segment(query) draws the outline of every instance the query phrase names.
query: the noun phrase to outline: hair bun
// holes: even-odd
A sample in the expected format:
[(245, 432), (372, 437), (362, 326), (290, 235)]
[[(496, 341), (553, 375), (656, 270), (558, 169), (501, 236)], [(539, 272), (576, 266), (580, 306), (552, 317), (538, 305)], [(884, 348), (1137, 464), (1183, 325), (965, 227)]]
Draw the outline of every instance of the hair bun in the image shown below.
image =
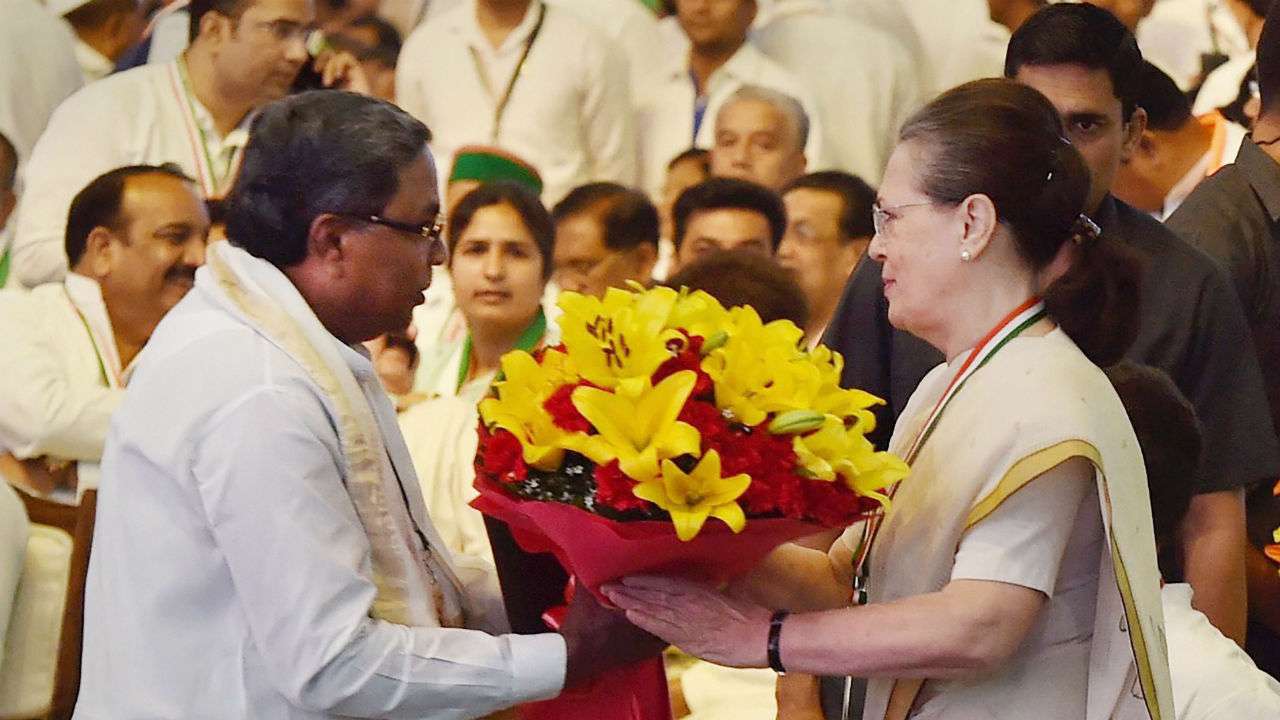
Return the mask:
[(1097, 241), (1102, 232), (1101, 229), (1093, 219), (1082, 213), (1076, 219), (1072, 227), (1070, 239), (1073, 243), (1079, 246), (1089, 245)]

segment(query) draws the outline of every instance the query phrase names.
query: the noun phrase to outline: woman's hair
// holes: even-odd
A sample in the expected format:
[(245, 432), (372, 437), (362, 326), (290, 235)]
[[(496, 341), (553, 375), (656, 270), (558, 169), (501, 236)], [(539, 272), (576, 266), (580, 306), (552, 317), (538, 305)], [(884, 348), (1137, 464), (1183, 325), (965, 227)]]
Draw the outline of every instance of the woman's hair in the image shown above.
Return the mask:
[(720, 250), (706, 255), (676, 271), (662, 284), (677, 289), (682, 287), (705, 291), (726, 307), (751, 305), (764, 323), (782, 319), (790, 320), (803, 329), (807, 325), (809, 313), (805, 296), (791, 274), (773, 259), (758, 253), (741, 250)]
[(900, 132), (900, 142), (915, 141), (925, 147), (920, 189), (933, 200), (956, 205), (974, 194), (989, 197), (1001, 222), (1010, 228), (1019, 254), (1037, 271), (1046, 268), (1066, 242), (1076, 242), (1080, 249), (1071, 267), (1042, 292), (1049, 313), (1093, 362), (1104, 367), (1119, 360), (1132, 341), (1138, 322), (1137, 311), (1141, 268), (1134, 254), (1115, 240), (1099, 234), (1096, 225), (1082, 214), (1090, 189), (1090, 173), (1079, 153), (1062, 136), (1062, 124), (1054, 107), (1036, 90), (1006, 78), (974, 81), (946, 92), (909, 119)]
[(483, 208), (500, 205), (508, 205), (517, 213), (526, 229), (532, 236), (541, 254), (543, 281), (549, 279), (551, 274), (555, 232), (553, 220), (536, 194), (522, 183), (510, 181), (495, 181), (482, 184), (463, 197), (458, 203), (449, 219), (448, 248), (452, 257), (459, 238), (464, 234), (472, 221), (476, 212)]

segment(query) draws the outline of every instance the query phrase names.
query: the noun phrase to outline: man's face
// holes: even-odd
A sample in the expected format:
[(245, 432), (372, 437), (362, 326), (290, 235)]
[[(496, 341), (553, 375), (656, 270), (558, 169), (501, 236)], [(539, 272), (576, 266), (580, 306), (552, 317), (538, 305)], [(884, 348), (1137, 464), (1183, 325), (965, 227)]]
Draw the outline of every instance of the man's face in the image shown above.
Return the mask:
[(306, 39), (315, 20), (313, 0), (252, 0), (236, 21), (223, 18), (217, 33), (211, 38), (215, 68), (219, 81), (239, 95), (255, 97), (258, 105), (284, 97), (304, 64), (310, 59), (306, 46)]
[(112, 317), (130, 323), (133, 327), (116, 329), (138, 339), (145, 339), (168, 311), (174, 307), (192, 287), (196, 269), (203, 264), (210, 222), (205, 203), (193, 184), (168, 175), (149, 174), (128, 177), (122, 197), (120, 228), (110, 231), (108, 242), (90, 261), (90, 272), (100, 283), (105, 301)]
[(678, 22), (694, 47), (700, 48), (732, 50), (745, 42), (756, 13), (755, 0), (676, 0), (676, 6)]
[[(360, 317), (358, 337), (343, 338), (352, 341), (363, 341), (391, 332), (404, 331), (411, 323), (413, 308), (424, 301), (424, 291), (430, 286), (433, 266), (441, 264), (447, 259), (443, 243), (439, 238), (429, 239), (418, 233), (374, 223), (358, 223), (342, 240), (345, 286), (343, 293), (354, 317)], [(413, 226), (429, 225), (437, 220), (440, 208), (434, 165), (429, 155), (425, 151), (400, 171), (398, 189), (379, 215), (386, 220)]]
[(621, 250), (610, 249), (605, 242), (604, 227), (591, 211), (565, 217), (557, 223), (554, 256), (554, 278), (561, 289), (601, 297), (609, 287), (626, 288), (628, 280), (644, 283), (650, 279), (656, 255), (656, 247), (643, 245)]
[(785, 114), (767, 102), (752, 100), (743, 100), (724, 105), (717, 115), (715, 129), (715, 143), (711, 153), (712, 174), (716, 176), (733, 177), (753, 181), (776, 191), (804, 173), (806, 161), (796, 128), (792, 128)]
[(1085, 212), (1095, 211), (1110, 190), (1120, 165), (1131, 156), (1145, 127), (1145, 113), (1138, 109), (1128, 123), (1123, 117), (1122, 102), (1116, 97), (1110, 77), (1106, 70), (1066, 64), (1062, 65), (1023, 65), (1013, 78), (1044, 94), (1058, 111), (1070, 142), (1082, 155), (1091, 173), (1091, 188)]
[(661, 224), (661, 237), (665, 239), (673, 238), (674, 229), (672, 219), (672, 210), (677, 199), (685, 190), (706, 180), (709, 176), (701, 160), (690, 158), (672, 165), (668, 170), (664, 179), (662, 201), (658, 208)]
[(1110, 12), (1122, 22), (1130, 31), (1134, 31), (1141, 20), (1151, 13), (1156, 0), (1085, 0), (1090, 4), (1097, 6)]
[(871, 238), (845, 238), (838, 223), (843, 210), (843, 200), (837, 193), (809, 188), (797, 188), (787, 193), (783, 198), (787, 213), (788, 225), (777, 254), (778, 263), (795, 273), (798, 282), (805, 294), (811, 310), (815, 313), (834, 306), (850, 274), (856, 266)]
[(1112, 191), (1119, 199), (1140, 210), (1150, 213), (1162, 211), (1166, 197), (1180, 178), (1184, 170), (1173, 165), (1168, 150), (1171, 139), (1167, 133), (1146, 131), (1133, 155), (1118, 170)]
[(701, 257), (717, 251), (739, 249), (749, 252), (756, 252), (767, 257), (772, 256), (771, 228), (766, 216), (756, 211), (742, 208), (719, 208), (693, 212), (686, 225), (683, 239), (678, 249), (676, 260), (679, 267), (686, 266)]
[(351, 52), (359, 61), (362, 69), (369, 81), (374, 96), (389, 102), (395, 103), (395, 66), (386, 64), (381, 60), (372, 56), (379, 43), (378, 32), (371, 26), (343, 27), (337, 34), (343, 41), (343, 48)]

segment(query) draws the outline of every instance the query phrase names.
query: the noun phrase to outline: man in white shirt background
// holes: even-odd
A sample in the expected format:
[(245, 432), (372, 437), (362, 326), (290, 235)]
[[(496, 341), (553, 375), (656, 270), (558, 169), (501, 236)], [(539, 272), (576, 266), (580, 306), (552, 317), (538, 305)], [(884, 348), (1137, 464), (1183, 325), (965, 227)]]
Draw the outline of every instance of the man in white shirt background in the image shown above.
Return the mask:
[(1147, 124), (1131, 156), (1123, 162), (1116, 176), (1113, 191), (1118, 198), (1163, 220), (1167, 219), (1203, 180), (1225, 165), (1233, 162), (1247, 133), (1246, 129), (1227, 120), (1216, 111), (1202, 117), (1192, 117), (1190, 104), (1172, 79), (1151, 63), (1146, 63), (1139, 87), (1138, 104), (1147, 112)]
[(11, 456), (3, 465), (7, 479), (41, 495), (74, 490), (78, 464), (99, 462), (110, 417), (119, 404), (130, 366), (163, 316), (186, 294), (203, 259), (210, 218), (194, 182), (173, 167), (139, 166), (115, 169), (94, 180), (77, 195), (70, 210), (65, 248), (72, 269), (61, 282), (48, 283), (29, 291), (11, 289), (0, 292), (0, 395), (0, 452)]
[(75, 716), (81, 720), (182, 719), (475, 718), (514, 704), (548, 698), (594, 674), (657, 652), (656, 644), (582, 592), (576, 594), (560, 634), (494, 636), (469, 626), (471, 606), (426, 509), (393, 408), (359, 343), (405, 327), (444, 254), (438, 230), (441, 206), (426, 127), (390, 104), (346, 92), (310, 92), (268, 105), (255, 120), (241, 175), (227, 201), (228, 242), (213, 244), (194, 288), (153, 334), (108, 435), (86, 594), (82, 682)]
[(433, 154), (451, 159), (460, 148), (472, 144), (495, 145), (532, 163), (544, 181), (543, 202), (552, 205), (574, 187), (592, 181), (612, 181), (630, 185), (635, 179), (636, 144), (626, 59), (599, 32), (565, 8), (538, 0), (469, 0), (429, 20), (409, 35), (397, 66), (397, 104), (431, 128)]
[(742, 85), (750, 84), (776, 90), (799, 100), (810, 120), (811, 126), (805, 152), (809, 165), (821, 167), (821, 129), (815, 110), (816, 104), (802, 82), (747, 41), (756, 13), (756, 0), (676, 0), (677, 21), (688, 42), (686, 53), (672, 56), (667, 64), (655, 71), (660, 74), (652, 92), (639, 103), (639, 125), (641, 156), (641, 187), (653, 198), (660, 198), (666, 168), (673, 158), (690, 147), (712, 148), (715, 120), (724, 101)]
[(138, 0), (49, 0), (48, 7), (66, 20), (77, 36), (75, 51), (86, 83), (101, 79), (114, 72), (116, 62), (141, 38), (146, 22)]
[(772, 0), (761, 5), (761, 15), (757, 20), (751, 42), (802, 81), (813, 94), (824, 135), (822, 141), (824, 166), (850, 172), (870, 182), (878, 182), (902, 121), (922, 104), (921, 77), (904, 40), (871, 23), (832, 9), (829, 0)]
[(714, 142), (711, 152), (711, 174), (720, 177), (733, 177), (758, 183), (777, 192), (804, 173), (807, 165), (805, 146), (810, 131), (808, 115), (797, 99), (777, 91), (753, 85), (743, 85), (724, 101), (715, 117)]
[[(175, 62), (136, 68), (90, 84), (58, 107), (32, 155), (18, 212), (12, 252), (12, 279), (27, 287), (62, 278), (67, 261), (61, 247), (66, 214), (73, 194), (96, 176), (114, 167), (172, 162), (198, 181), (206, 198), (220, 198), (233, 180), (247, 135), (247, 121), (259, 106), (285, 95), (309, 56), (304, 43), (315, 15), (310, 0), (195, 0), (191, 5), (192, 46)], [(367, 83), (354, 57), (337, 53), (326, 58), (333, 65), (325, 75), (337, 86), (367, 92)]]
[(25, 161), (56, 107), (84, 83), (74, 52), (75, 35), (66, 24), (37, 0), (0, 0), (0, 132), (6, 135), (16, 148), (20, 161)]

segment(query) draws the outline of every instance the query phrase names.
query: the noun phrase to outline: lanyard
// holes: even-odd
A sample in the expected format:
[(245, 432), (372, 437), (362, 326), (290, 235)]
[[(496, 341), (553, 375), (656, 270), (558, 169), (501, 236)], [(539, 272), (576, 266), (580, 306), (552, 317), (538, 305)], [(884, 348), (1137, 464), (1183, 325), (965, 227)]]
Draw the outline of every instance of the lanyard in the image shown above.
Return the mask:
[(210, 199), (220, 199), (237, 174), (243, 157), (243, 147), (236, 147), (223, 173), (219, 174), (209, 150), (209, 139), (203, 127), (196, 119), (196, 111), (185, 59), (180, 57), (175, 63), (176, 70), (171, 71), (171, 86), (183, 111), (183, 117), (199, 181), (206, 197)]
[[(498, 143), (502, 120), (515, 88), (533, 46), (541, 31), (546, 13), (546, 4), (540, 2), (538, 16), (510, 78), (502, 95), (496, 99), (491, 140), (494, 144)], [(494, 93), (489, 81), (479, 54), (474, 46), (468, 46), (477, 75), (490, 98), (494, 100)]]
[[(1045, 316), (1045, 305), (1039, 298), (1033, 297), (1012, 311), (984, 336), (957, 371), (936, 403), (914, 439), (904, 459), (908, 465), (913, 465), (922, 448), (937, 426), (945, 409), (964, 384), (1000, 350), (1009, 342)], [(854, 599), (857, 604), (865, 604), (867, 597), (866, 585), (869, 572), (868, 561), (871, 549), (884, 519), (882, 512), (868, 518), (864, 525), (861, 545), (854, 561)], [(898, 484), (888, 492), (891, 498), (896, 492)]]
[[(540, 306), (536, 315), (529, 326), (524, 330), (517, 340), (514, 349), (531, 352), (540, 344), (546, 332), (547, 324), (546, 316)], [(462, 356), (459, 364), (458, 375), (455, 392), (460, 391), (471, 373), (472, 355), (472, 339), (469, 332), (464, 341)]]

